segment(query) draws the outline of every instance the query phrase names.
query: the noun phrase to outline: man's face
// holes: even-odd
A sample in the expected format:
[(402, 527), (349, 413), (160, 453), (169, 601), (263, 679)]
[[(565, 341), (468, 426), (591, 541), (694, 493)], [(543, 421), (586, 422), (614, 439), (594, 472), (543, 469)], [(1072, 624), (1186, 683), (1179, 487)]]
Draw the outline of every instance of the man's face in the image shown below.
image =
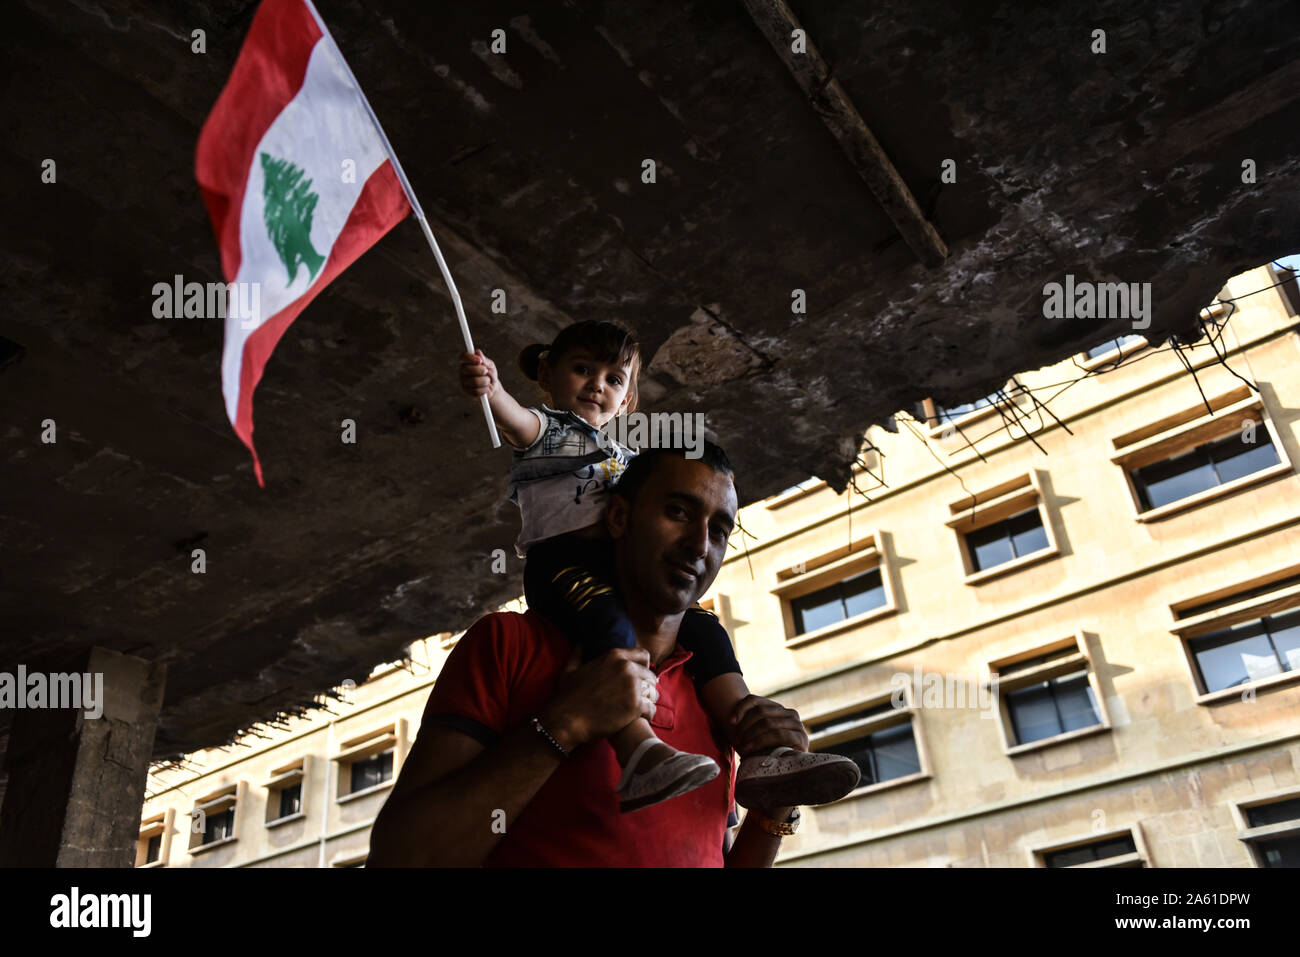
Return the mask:
[(735, 521), (738, 502), (732, 478), (697, 460), (667, 454), (659, 460), (631, 506), (619, 495), (610, 496), (609, 527), (628, 578), (624, 583), (655, 613), (665, 615), (682, 614), (710, 588), (721, 566)]

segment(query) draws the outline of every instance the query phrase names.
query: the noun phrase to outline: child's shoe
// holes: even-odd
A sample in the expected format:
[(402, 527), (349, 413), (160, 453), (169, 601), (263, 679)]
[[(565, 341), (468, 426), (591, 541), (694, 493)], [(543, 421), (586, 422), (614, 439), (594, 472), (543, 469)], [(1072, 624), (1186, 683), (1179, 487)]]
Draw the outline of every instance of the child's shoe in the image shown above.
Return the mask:
[[(707, 756), (677, 751), (653, 736), (641, 742), (631, 756), (617, 788), (620, 798), (620, 812), (628, 813), (688, 792), (712, 781), (721, 772), (718, 764)], [(655, 744), (662, 744), (675, 752), (650, 769), (637, 773), (636, 768), (647, 751)]]
[(735, 786), (735, 801), (742, 806), (765, 808), (827, 804), (842, 798), (858, 786), (860, 775), (858, 765), (849, 758), (837, 754), (804, 752), (781, 746), (767, 755), (755, 755), (741, 759)]

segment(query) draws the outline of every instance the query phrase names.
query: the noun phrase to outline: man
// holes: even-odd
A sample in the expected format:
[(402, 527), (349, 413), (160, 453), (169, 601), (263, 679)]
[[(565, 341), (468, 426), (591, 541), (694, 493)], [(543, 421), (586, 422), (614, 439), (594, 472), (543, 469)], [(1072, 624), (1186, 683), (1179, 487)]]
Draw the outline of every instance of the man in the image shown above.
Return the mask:
[[(722, 729), (711, 725), (683, 666), (690, 653), (676, 645), (681, 617), (715, 581), (735, 521), (737, 500), (732, 473), (721, 450), (709, 443), (701, 460), (686, 459), (682, 450), (652, 449), (638, 456), (615, 487), (605, 518), (615, 545), (614, 576), (639, 639), (638, 648), (614, 650), (579, 667), (580, 656), (567, 638), (536, 613), (488, 615), (473, 625), (450, 655), (429, 698), (420, 732), (390, 797), (373, 826), (368, 866), (770, 866), (797, 817), (790, 806), (751, 810), (733, 846), (724, 846), (731, 803), (731, 773), (677, 798), (626, 815), (618, 811), (618, 764), (605, 739), (639, 715), (646, 717), (662, 739), (680, 749), (709, 755), (730, 771), (732, 750)], [(796, 712), (751, 694), (738, 705), (732, 737), (742, 754), (784, 746), (806, 751), (808, 738)], [(689, 585), (679, 571), (684, 564), (700, 570)]]

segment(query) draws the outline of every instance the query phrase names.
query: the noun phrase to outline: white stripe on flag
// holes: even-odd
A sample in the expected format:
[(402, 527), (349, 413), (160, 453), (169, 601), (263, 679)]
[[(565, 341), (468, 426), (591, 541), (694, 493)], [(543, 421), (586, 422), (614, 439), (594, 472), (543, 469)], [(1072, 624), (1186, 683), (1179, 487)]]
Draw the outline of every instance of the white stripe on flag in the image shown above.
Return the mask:
[[(267, 130), (252, 157), (240, 218), (241, 260), (236, 282), (260, 282), (260, 314), (255, 322), (239, 316), (233, 300), (228, 304), (222, 366), (223, 389), (229, 421), (236, 420), (244, 344), (253, 331), (308, 291), (321, 276), (324, 265), (313, 280), (308, 269), (300, 265), (292, 284), (286, 285), (289, 273), (270, 239), (263, 215), (263, 171), (260, 156), (264, 151), (279, 160), (288, 160), (301, 168), (319, 197), (314, 210), (310, 235), (313, 248), (327, 260), (368, 178), (388, 157), (358, 93), (330, 42), (322, 37), (313, 48), (301, 89)], [(355, 163), (355, 176), (344, 182), (344, 161)]]

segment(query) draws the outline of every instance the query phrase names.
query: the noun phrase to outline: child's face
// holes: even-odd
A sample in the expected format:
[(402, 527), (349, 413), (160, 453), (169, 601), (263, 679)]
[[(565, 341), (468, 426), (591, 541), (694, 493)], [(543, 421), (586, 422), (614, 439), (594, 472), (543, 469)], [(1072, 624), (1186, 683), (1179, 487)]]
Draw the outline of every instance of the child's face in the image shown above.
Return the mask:
[(538, 381), (542, 389), (551, 394), (553, 408), (573, 411), (597, 428), (601, 427), (617, 415), (626, 405), (630, 383), (630, 365), (620, 365), (596, 360), (589, 351), (580, 348), (569, 351), (554, 366), (543, 360)]

